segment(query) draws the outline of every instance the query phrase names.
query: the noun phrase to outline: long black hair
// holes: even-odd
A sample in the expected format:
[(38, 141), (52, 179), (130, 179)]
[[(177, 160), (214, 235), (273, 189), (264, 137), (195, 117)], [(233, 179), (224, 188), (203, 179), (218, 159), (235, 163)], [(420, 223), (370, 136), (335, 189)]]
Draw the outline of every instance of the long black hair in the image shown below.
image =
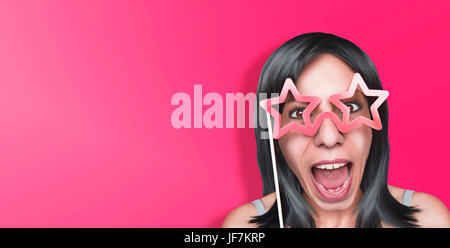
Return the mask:
[[(375, 66), (366, 53), (353, 43), (347, 40), (331, 34), (316, 32), (300, 35), (288, 41), (274, 51), (263, 66), (258, 83), (257, 94), (257, 104), (260, 100), (258, 96), (274, 93), (280, 93), (286, 78), (290, 78), (295, 82), (305, 66), (321, 54), (328, 53), (338, 57), (345, 62), (356, 72), (360, 74), (370, 89), (383, 89)], [(388, 134), (388, 108), (386, 100), (378, 109), (383, 128), (379, 130), (372, 129), (372, 143), (360, 187), (364, 195), (357, 205), (358, 215), (356, 222), (356, 227), (381, 227), (381, 221), (397, 227), (416, 227), (417, 220), (413, 217), (414, 213), (421, 210), (411, 207), (405, 206), (393, 198), (388, 189), (387, 181), (390, 152)], [(275, 153), (277, 164), (280, 188), (280, 196), (285, 226), (296, 227), (316, 227), (310, 211), (314, 211), (308, 202), (302, 197), (303, 189), (295, 175), (289, 167), (282, 154), (277, 140), (274, 139)], [(269, 140), (261, 137), (262, 133), (267, 133), (267, 128), (257, 125), (255, 129), (255, 135), (257, 147), (257, 160), (262, 179), (264, 196), (275, 191), (271, 161), (271, 156), (269, 144)], [(276, 201), (267, 213), (260, 216), (255, 216), (248, 222), (255, 223), (260, 227), (278, 227), (278, 211)], [(256, 120), (266, 119), (266, 112), (256, 104)], [(371, 97), (366, 99), (371, 106), (375, 99)], [(282, 105), (280, 105), (280, 113), (282, 110)]]

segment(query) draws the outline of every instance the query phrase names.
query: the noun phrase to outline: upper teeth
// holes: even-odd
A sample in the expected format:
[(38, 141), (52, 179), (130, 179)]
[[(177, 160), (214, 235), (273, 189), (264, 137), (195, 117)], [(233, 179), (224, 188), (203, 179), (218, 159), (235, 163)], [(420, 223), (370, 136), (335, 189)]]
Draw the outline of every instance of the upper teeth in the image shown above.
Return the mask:
[(336, 163), (334, 164), (324, 164), (316, 166), (314, 167), (320, 169), (325, 169), (330, 170), (339, 168), (346, 165), (348, 163)]

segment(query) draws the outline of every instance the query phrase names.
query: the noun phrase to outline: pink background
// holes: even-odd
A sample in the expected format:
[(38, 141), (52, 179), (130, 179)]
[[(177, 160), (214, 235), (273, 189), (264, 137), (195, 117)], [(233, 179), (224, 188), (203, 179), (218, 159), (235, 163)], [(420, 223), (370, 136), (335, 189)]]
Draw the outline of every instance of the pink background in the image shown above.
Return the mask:
[(238, 206), (262, 196), (262, 185), (256, 161), (256, 151), (253, 129), (173, 129), (169, 118), (175, 107), (170, 105), (172, 94), (184, 91), (193, 97), (193, 84), (203, 84), (203, 93), (255, 92), (260, 71), (268, 56), (285, 41), (302, 33), (316, 31), (329, 32), (351, 40), (367, 52), (377, 66), (384, 87), (391, 92), (389, 96), (391, 157), (389, 183), (395, 186), (434, 194), (450, 207), (448, 147), (450, 140), (448, 106), (450, 87), (448, 80), (448, 63), (450, 55), (449, 7), (446, 1), (407, 1), (401, 4), (394, 1), (372, 4), (349, 1), (338, 3), (334, 1), (278, 1), (272, 4), (261, 1), (196, 1), (189, 3), (177, 1), (0, 1), (0, 227), (219, 227), (228, 212)]

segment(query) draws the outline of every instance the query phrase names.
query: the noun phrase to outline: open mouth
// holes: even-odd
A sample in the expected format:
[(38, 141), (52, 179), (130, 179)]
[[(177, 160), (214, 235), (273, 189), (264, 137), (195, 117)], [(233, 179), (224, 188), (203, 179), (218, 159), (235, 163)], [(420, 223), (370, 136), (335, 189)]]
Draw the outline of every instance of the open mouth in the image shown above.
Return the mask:
[(311, 168), (312, 180), (317, 190), (322, 198), (329, 201), (335, 201), (343, 199), (348, 193), (351, 185), (352, 171), (352, 163), (348, 161), (341, 161), (343, 162), (326, 163), (316, 164)]

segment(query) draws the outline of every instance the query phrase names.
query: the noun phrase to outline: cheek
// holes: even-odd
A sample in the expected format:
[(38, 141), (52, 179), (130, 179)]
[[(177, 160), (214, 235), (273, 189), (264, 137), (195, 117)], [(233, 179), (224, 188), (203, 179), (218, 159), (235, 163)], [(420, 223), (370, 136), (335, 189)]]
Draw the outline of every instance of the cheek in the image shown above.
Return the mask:
[(305, 153), (306, 148), (308, 144), (308, 138), (301, 134), (292, 132), (285, 135), (278, 140), (281, 151), (286, 161), (291, 169), (297, 174), (299, 171), (301, 161), (304, 161), (303, 157)]
[(364, 125), (357, 128), (348, 133), (346, 139), (350, 141), (356, 153), (361, 155), (361, 159), (364, 165), (368, 155), (370, 149), (372, 138), (372, 129)]

